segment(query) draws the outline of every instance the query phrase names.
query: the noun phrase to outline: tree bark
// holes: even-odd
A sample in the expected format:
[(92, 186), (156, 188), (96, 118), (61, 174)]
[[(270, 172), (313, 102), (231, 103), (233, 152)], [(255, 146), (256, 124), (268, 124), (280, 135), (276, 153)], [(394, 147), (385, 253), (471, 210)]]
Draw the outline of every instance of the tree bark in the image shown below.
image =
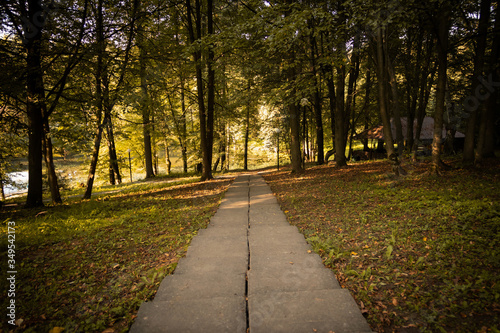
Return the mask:
[[(317, 164), (324, 164), (324, 137), (323, 128), (322, 111), (322, 107), (320, 91), (320, 81), (319, 74), (317, 68), (316, 59), (318, 56), (318, 49), (316, 39), (314, 35), (314, 31), (313, 29), (310, 37), (311, 51), (312, 75), (313, 73), (315, 87), (314, 92), (314, 113), (316, 129), (317, 158)], [(314, 23), (311, 23), (312, 27), (314, 28)]]
[[(213, 179), (212, 170), (213, 145), (214, 139), (214, 129), (215, 107), (215, 62), (214, 45), (210, 44), (208, 47), (208, 58), (207, 65), (208, 69), (207, 78), (207, 115), (206, 144), (204, 161), (207, 165), (203, 167), (205, 171), (202, 177), (206, 180)], [(213, 0), (207, 0), (207, 31), (209, 36), (214, 35), (213, 14)]]
[(187, 146), (187, 131), (186, 108), (185, 104), (184, 79), (181, 73), (181, 75), (181, 110), (182, 114), (181, 119), (181, 152), (183, 164), (183, 169), (184, 173), (188, 173), (188, 169)]
[(153, 166), (151, 139), (151, 125), (149, 101), (149, 97), (146, 72), (146, 51), (144, 43), (144, 38), (141, 32), (137, 36), (137, 40), (139, 48), (139, 68), (141, 91), (142, 94), (141, 103), (143, 126), (143, 138), (145, 161), (146, 178), (151, 178), (155, 176)]
[[(477, 148), (475, 156), (475, 163), (478, 167), (482, 162), (484, 158), (494, 157), (494, 140), (495, 142), (494, 134), (495, 112), (498, 95), (498, 89), (494, 89), (493, 91), (489, 90), (490, 95), (483, 105), (481, 107), (481, 115), (479, 129)], [(495, 17), (494, 29), (495, 35), (494, 34), (491, 50), (489, 65), (489, 74), (492, 78), (492, 82), (499, 82), (498, 67), (500, 51), (499, 49), (500, 45), (500, 23), (498, 19), (498, 11)], [(497, 5), (497, 12), (498, 10), (498, 1), (495, 1)], [(489, 12), (489, 8), (484, 10)]]
[(473, 78), (470, 98), (477, 103), (471, 105), (466, 102), (464, 104), (465, 109), (469, 114), (469, 118), (467, 124), (465, 140), (464, 144), (463, 161), (466, 164), (471, 164), (474, 162), (475, 152), (476, 132), (478, 120), (478, 109), (482, 106), (481, 101), (478, 101), (477, 95), (481, 88), (480, 76), (482, 76), (484, 65), (484, 60), (487, 41), (487, 33), (490, 14), (491, 0), (482, 0), (481, 2), (480, 17), (478, 27), (478, 32), (476, 53), (474, 63)]
[(443, 117), (445, 109), (445, 104), (447, 75), (448, 37), (450, 21), (450, 11), (446, 6), (440, 9), (440, 13), (438, 16), (438, 74), (436, 92), (436, 107), (434, 117), (434, 126), (432, 148), (432, 160), (431, 173), (439, 174), (442, 165), (441, 156), (441, 148), (443, 124)]
[(248, 147), (249, 141), (250, 121), (250, 103), (248, 103), (246, 107), (245, 127), (244, 144), (244, 166), (243, 168), (246, 172), (248, 169)]
[[(346, 132), (346, 118), (348, 122), (345, 112), (345, 82), (346, 72), (344, 60), (342, 62), (337, 68), (337, 83), (335, 119), (335, 162), (337, 167), (342, 167), (347, 165), (345, 153), (347, 139)], [(346, 35), (345, 26), (340, 29), (342, 30), (340, 40), (337, 46), (338, 57), (341, 59), (346, 59)], [(338, 1), (340, 16), (339, 21), (341, 25), (346, 24), (346, 18), (342, 7), (342, 3)]]
[[(364, 112), (364, 131), (367, 131), (369, 128), (369, 122), (370, 118), (369, 115), (368, 106), (370, 101), (371, 85), (371, 70), (369, 69), (368, 68), (365, 86), (365, 99), (363, 108)], [(366, 136), (363, 140), (363, 146), (365, 151), (369, 151), (368, 140), (368, 135), (366, 135)]]
[(53, 156), (53, 148), (50, 133), (50, 129), (48, 120), (45, 116), (44, 123), (43, 148), (49, 186), (53, 203), (62, 203), (61, 195), (60, 194), (57, 176), (55, 169), (54, 161)]
[(111, 110), (106, 107), (105, 110), (105, 117), (106, 129), (108, 144), (109, 163), (110, 175), (110, 184), (114, 186), (116, 181), (120, 185), (122, 181), (121, 176), (119, 169), (118, 161), (115, 143), (113, 126), (111, 118)]
[(171, 171), (171, 166), (172, 164), (170, 158), (169, 148), (167, 139), (165, 138), (164, 142), (165, 150), (165, 154), (166, 170), (166, 174), (169, 175), (170, 175)]
[(413, 145), (413, 160), (416, 161), (416, 157), (418, 146), (420, 143), (420, 138), (423, 121), (425, 117), (425, 110), (429, 99), (431, 88), (433, 84), (435, 72), (436, 72), (435, 67), (431, 70), (431, 78), (428, 80), (429, 70), (432, 60), (432, 51), (434, 48), (434, 39), (428, 36), (426, 46), (426, 61), (420, 77), (419, 88), (418, 105), (415, 116), (416, 122), (414, 137), (415, 139)]
[(404, 139), (402, 131), (401, 116), (399, 98), (399, 93), (397, 85), (396, 75), (389, 55), (388, 50), (387, 41), (384, 44), (385, 49), (384, 52), (386, 59), (387, 72), (389, 76), (389, 81), (391, 88), (393, 100), (392, 107), (393, 113), (392, 111), (393, 120), (395, 125), (396, 131), (396, 140), (398, 147), (398, 156), (401, 157), (403, 153), (404, 145)]
[(379, 102), (379, 110), (383, 125), (384, 140), (386, 145), (387, 157), (390, 158), (395, 153), (394, 148), (389, 114), (388, 109), (387, 93), (386, 89), (387, 85), (386, 66), (386, 58), (383, 45), (384, 41), (385, 29), (381, 27), (378, 27), (376, 33), (377, 71)]
[(95, 178), (98, 160), (104, 125), (106, 127), (105, 120), (101, 125), (103, 110), (103, 84), (104, 56), (105, 44), (103, 26), (103, 0), (99, 0), (97, 9), (96, 28), (96, 46), (97, 60), (95, 76), (95, 86), (97, 126), (97, 130), (95, 135), (91, 160), (87, 181), (86, 188), (83, 198), (86, 199), (90, 199), (92, 193), (93, 185)]
[[(291, 157), (292, 173), (302, 173), (304, 170), (302, 164), (301, 144), (300, 135), (300, 111), (296, 102), (296, 76), (295, 53), (294, 45), (291, 45), (290, 53), (287, 58), (288, 66), (286, 74), (287, 81), (290, 88), (290, 93), (287, 97), (286, 106), (287, 107), (290, 124), (291, 146), (290, 144)], [(288, 7), (285, 13), (284, 12), (285, 18), (291, 14), (291, 9)], [(289, 6), (294, 2), (291, 0), (287, 0), (286, 2)]]
[[(33, 25), (35, 31), (25, 31), (25, 44), (27, 55), (26, 61), (27, 67), (27, 110), (29, 141), (28, 153), (29, 171), (28, 190), (26, 202), (26, 207), (32, 207), (43, 206), (42, 156), (43, 128), (43, 110), (45, 107), (45, 95), (43, 81), (43, 71), (41, 67), (41, 59), (42, 27), (38, 25)], [(28, 20), (32, 23), (40, 19), (39, 15), (43, 12), (40, 2), (36, 0), (28, 0)]]

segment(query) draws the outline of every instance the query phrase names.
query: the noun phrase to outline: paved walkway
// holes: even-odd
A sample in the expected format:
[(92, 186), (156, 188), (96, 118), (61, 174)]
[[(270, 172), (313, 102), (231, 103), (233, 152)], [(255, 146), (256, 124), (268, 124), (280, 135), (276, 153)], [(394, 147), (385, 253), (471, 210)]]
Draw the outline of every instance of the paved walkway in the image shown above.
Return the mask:
[(130, 333), (149, 332), (244, 333), (305, 332), (372, 332), (347, 289), (340, 288), (334, 274), (322, 264), (321, 258), (311, 251), (302, 234), (288, 223), (269, 187), (260, 175), (240, 175), (229, 188), (217, 212), (213, 217), (207, 229), (203, 229), (194, 237), (185, 257), (180, 260), (174, 273), (163, 280), (153, 301), (142, 304)]

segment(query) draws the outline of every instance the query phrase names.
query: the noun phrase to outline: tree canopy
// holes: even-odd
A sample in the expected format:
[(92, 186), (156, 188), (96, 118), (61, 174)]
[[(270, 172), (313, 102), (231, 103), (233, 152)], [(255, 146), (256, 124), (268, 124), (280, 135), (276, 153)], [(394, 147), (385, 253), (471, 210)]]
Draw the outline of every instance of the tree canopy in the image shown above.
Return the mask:
[[(110, 184), (121, 183), (127, 152), (135, 156), (135, 167), (142, 167), (146, 178), (154, 177), (164, 165), (168, 173), (175, 155), (181, 172), (201, 167), (201, 179), (211, 179), (214, 170), (238, 166), (247, 169), (260, 160), (272, 163), (277, 149), (290, 161), (294, 173), (302, 172), (306, 162), (325, 163), (333, 153), (335, 166), (342, 167), (354, 156), (353, 140), (361, 140), (366, 152), (376, 149), (369, 143), (368, 130), (383, 124), (384, 153), (398, 171), (400, 160), (418, 152), (419, 145), (432, 143), (421, 140), (422, 122), (427, 115), (435, 119), (432, 145), (433, 173), (442, 170), (441, 154), (463, 150), (463, 163), (480, 166), (483, 159), (492, 156), (499, 143), (498, 90), (500, 86), (498, 4), (497, 0), (361, 1), (346, 2), (334, 0), (228, 1), (213, 0), (145, 1), (62, 0), (50, 1), (3, 1), (0, 7), (0, 66), (3, 77), (0, 83), (0, 126), (5, 134), (0, 137), (0, 182), (14, 169), (11, 158), (25, 156), (29, 161), (29, 184), (27, 206), (42, 206), (43, 178), (47, 176), (53, 202), (61, 202), (53, 154), (80, 154), (87, 166), (85, 197), (90, 198), (97, 173), (108, 174)], [(462, 147), (453, 140), (457, 133), (466, 134)]]

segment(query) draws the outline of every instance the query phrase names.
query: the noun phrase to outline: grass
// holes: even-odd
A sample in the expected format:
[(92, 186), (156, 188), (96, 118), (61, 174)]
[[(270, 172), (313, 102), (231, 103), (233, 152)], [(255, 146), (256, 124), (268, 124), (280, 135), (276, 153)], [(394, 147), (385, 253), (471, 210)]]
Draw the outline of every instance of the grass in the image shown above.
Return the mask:
[(314, 249), (323, 259), (324, 263), (333, 270), (342, 286), (349, 289), (374, 330), (380, 332), (499, 332), (500, 314), (500, 285), (497, 280), (500, 273), (500, 165), (495, 161), (482, 170), (454, 169), (439, 177), (426, 174), (429, 166), (425, 163), (415, 166), (406, 165), (410, 175), (398, 179), (392, 176), (386, 161), (354, 163), (345, 168), (335, 169), (330, 166), (312, 167), (303, 174), (294, 177), (288, 171), (268, 173), (265, 177), (275, 193), (290, 222), (298, 226)]
[[(144, 301), (152, 299), (163, 277), (172, 273), (179, 258), (183, 256), (190, 241), (200, 228), (205, 228), (232, 179), (225, 179), (199, 183), (197, 178), (192, 177), (171, 183), (159, 180), (134, 184), (122, 184), (117, 192), (104, 188), (105, 193), (88, 200), (82, 200), (77, 197), (67, 200), (65, 204), (30, 210), (12, 207), (0, 211), (1, 231), (0, 244), (2, 251), (0, 265), (3, 271), (7, 271), (7, 221), (14, 221), (16, 225), (15, 256), (17, 273), (16, 280), (16, 319), (19, 326), (15, 331), (24, 332), (56, 332), (63, 328), (65, 332), (126, 332), (129, 328), (140, 305)], [(7, 307), (7, 281), (3, 277), (0, 283), (3, 310)], [(1, 331), (7, 332), (14, 328), (2, 320)]]
[[(304, 174), (293, 176), (286, 168), (278, 172), (269, 170), (264, 176), (271, 186), (291, 223), (298, 226), (327, 266), (333, 270), (342, 286), (350, 290), (375, 332), (499, 332), (500, 314), (500, 287), (498, 280), (500, 269), (500, 163), (491, 161), (483, 170), (457, 169), (445, 172), (441, 177), (427, 175), (428, 164), (406, 165), (409, 175), (398, 179), (392, 176), (386, 161), (352, 163), (347, 168), (335, 169), (328, 165), (311, 167)], [(34, 210), (11, 207), (1, 210), (0, 267), (5, 272), (8, 258), (7, 220), (16, 222), (16, 318), (21, 332), (59, 332), (61, 327), (67, 332), (127, 332), (141, 303), (152, 299), (163, 277), (173, 272), (179, 257), (183, 256), (192, 237), (207, 225), (231, 179), (199, 183), (195, 176), (181, 179), (158, 178), (151, 181), (98, 188), (92, 200), (81, 200), (81, 189), (64, 193), (73, 197), (65, 200), (65, 204)], [(0, 279), (1, 306), (5, 309), (8, 301), (6, 279)], [(12, 329), (3, 319), (0, 332)]]

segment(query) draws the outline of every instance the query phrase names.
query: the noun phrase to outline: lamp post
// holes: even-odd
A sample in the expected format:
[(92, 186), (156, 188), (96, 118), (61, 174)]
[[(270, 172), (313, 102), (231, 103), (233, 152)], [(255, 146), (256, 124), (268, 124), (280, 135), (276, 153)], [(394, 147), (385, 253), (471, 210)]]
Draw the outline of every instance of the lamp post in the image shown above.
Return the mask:
[(128, 149), (127, 152), (128, 152), (129, 164), (130, 180), (131, 183), (132, 181), (132, 175), (131, 160), (131, 149)]
[(279, 167), (280, 163), (279, 158), (279, 135), (281, 131), (278, 127), (276, 130), (275, 128), (275, 131), (277, 135), (277, 169), (279, 172)]

